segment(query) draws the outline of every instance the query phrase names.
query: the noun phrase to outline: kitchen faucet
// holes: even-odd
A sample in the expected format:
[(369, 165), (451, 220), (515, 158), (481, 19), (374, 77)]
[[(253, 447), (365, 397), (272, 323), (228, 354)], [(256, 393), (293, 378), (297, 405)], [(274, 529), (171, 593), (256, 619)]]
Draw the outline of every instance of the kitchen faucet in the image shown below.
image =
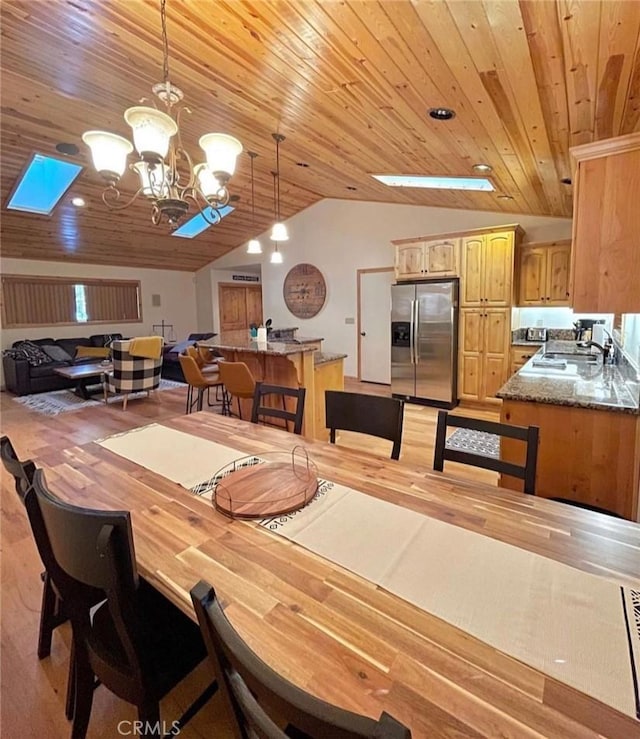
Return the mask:
[(606, 328), (602, 327), (602, 330), (606, 333), (608, 338), (606, 340), (604, 346), (592, 340), (584, 342), (577, 342), (577, 347), (584, 348), (595, 347), (603, 354), (603, 363), (613, 365), (617, 364), (617, 350), (612, 335)]

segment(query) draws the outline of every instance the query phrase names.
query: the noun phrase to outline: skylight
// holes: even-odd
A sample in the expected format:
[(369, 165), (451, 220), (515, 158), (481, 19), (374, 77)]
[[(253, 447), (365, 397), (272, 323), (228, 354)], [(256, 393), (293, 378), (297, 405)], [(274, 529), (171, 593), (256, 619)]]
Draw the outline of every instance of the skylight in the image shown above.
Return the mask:
[(493, 191), (494, 187), (490, 180), (486, 178), (476, 177), (460, 177), (426, 176), (388, 175), (371, 175), (377, 180), (386, 185), (394, 187), (404, 187), (438, 189), (470, 190), (483, 191)]
[(33, 157), (12, 195), (6, 207), (10, 209), (46, 215), (50, 215), (60, 199), (72, 184), (82, 170), (82, 166), (74, 163), (36, 153)]
[[(198, 213), (173, 232), (171, 236), (178, 236), (184, 238), (193, 238), (208, 228), (212, 225), (205, 219), (201, 213)], [(228, 205), (217, 209), (221, 218), (233, 212), (234, 208)], [(208, 207), (205, 211), (209, 217), (214, 218), (213, 208)]]

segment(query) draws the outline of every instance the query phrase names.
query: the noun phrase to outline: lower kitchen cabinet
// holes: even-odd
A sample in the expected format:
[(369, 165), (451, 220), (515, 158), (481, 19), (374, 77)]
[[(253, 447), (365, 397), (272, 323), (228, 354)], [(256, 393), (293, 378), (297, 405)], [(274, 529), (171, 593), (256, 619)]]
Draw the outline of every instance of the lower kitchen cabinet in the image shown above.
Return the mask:
[(537, 345), (531, 346), (516, 345), (511, 347), (510, 371), (509, 374), (512, 375), (524, 366), (528, 360), (536, 354), (541, 347)]
[(509, 368), (511, 333), (510, 326), (511, 310), (499, 308), (461, 308), (459, 316), (459, 370), (458, 395), (461, 400), (489, 403), (500, 403), (495, 394), (506, 381)]
[[(599, 507), (632, 520), (639, 520), (638, 500), (640, 465), (640, 416), (627, 413), (504, 399), (501, 414), (501, 422), (523, 426), (535, 425), (540, 428), (536, 483), (536, 495), (544, 497), (561, 497)], [(501, 459), (523, 463), (523, 443), (503, 438), (501, 442)], [(500, 486), (522, 491), (522, 480), (503, 475), (500, 481)]]

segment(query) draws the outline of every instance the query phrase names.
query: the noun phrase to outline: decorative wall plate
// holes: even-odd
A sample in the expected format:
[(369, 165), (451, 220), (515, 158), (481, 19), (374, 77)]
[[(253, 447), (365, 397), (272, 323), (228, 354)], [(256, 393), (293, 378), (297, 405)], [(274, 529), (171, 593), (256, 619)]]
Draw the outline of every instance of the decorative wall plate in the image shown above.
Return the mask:
[(318, 314), (324, 304), (326, 297), (326, 284), (322, 273), (313, 265), (306, 263), (301, 263), (293, 267), (288, 273), (284, 280), (283, 293), (286, 305), (292, 314), (299, 318), (310, 318)]

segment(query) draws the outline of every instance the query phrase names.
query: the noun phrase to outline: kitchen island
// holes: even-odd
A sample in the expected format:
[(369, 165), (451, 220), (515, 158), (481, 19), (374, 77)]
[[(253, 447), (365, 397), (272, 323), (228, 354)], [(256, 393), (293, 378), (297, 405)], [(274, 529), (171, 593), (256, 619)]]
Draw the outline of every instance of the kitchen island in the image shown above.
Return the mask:
[[(306, 393), (303, 426), (303, 436), (328, 441), (329, 433), (325, 426), (325, 409), (324, 394), (327, 389), (338, 390), (344, 389), (343, 361), (346, 355), (318, 351), (317, 346), (322, 339), (306, 339), (297, 343), (289, 341), (274, 341), (260, 342), (247, 339), (241, 341), (236, 338), (229, 343), (224, 334), (198, 344), (220, 352), (226, 361), (241, 361), (247, 364), (256, 381), (289, 387), (305, 387)], [(241, 400), (243, 418), (248, 419), (251, 413), (251, 400)]]
[[(536, 494), (545, 497), (562, 497), (614, 512), (630, 520), (638, 520), (640, 510), (638, 501), (640, 480), (640, 418), (638, 377), (632, 367), (623, 362), (618, 366), (604, 365), (600, 354), (593, 355), (587, 350), (578, 348), (575, 342), (549, 341), (498, 391), (497, 396), (503, 399), (501, 422), (524, 426), (534, 425), (540, 428), (536, 484)], [(523, 462), (523, 450), (517, 441), (502, 439), (501, 458), (519, 463)], [(522, 491), (522, 481), (502, 475), (500, 485)], [(562, 353), (565, 358), (548, 358)]]

